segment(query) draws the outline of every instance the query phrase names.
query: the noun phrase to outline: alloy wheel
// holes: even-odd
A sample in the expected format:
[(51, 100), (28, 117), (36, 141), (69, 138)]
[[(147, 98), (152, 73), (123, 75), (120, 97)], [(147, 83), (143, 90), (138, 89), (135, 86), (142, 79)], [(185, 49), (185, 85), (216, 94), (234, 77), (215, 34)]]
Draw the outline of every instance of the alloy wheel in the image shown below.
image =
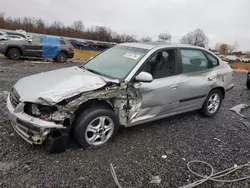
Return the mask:
[(92, 120), (89, 124), (86, 129), (85, 134), (85, 138), (88, 143), (88, 144), (92, 145), (97, 146), (101, 145), (105, 143), (111, 138), (114, 131), (114, 123), (112, 119), (107, 116), (96, 117), (93, 121)]

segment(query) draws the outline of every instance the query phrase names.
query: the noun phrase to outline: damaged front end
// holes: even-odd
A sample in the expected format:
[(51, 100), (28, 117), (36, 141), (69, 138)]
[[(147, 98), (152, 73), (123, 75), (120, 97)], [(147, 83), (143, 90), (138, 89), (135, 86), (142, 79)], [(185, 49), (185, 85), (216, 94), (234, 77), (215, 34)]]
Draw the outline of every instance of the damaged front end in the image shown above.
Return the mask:
[(98, 89), (77, 94), (77, 91), (72, 90), (71, 97), (58, 101), (48, 100), (48, 97), (44, 98), (40, 97), (36, 102), (21, 102), (19, 101), (15, 108), (12, 103), (13, 98), (19, 98), (10, 93), (8, 97), (8, 103), (7, 105), (12, 117), (13, 126), (17, 133), (28, 142), (32, 144), (44, 144), (46, 149), (50, 152), (63, 152), (67, 148), (67, 144), (69, 140), (69, 136), (75, 120), (78, 114), (76, 112), (81, 112), (90, 106), (85, 104), (93, 103), (91, 105), (99, 104), (100, 101), (108, 105), (113, 109), (122, 125), (127, 126), (131, 121), (138, 114), (142, 99), (139, 90), (134, 87), (134, 86), (127, 83), (107, 83), (106, 85)]
[[(70, 123), (66, 113), (60, 113), (57, 108), (56, 106), (51, 106), (32, 103), (28, 102), (29, 103), (25, 103), (24, 109), (24, 113), (25, 113), (33, 117), (41, 120), (44, 122), (50, 122), (55, 124), (56, 125), (49, 128), (40, 128), (40, 130), (41, 134), (37, 134), (32, 136), (33, 144), (44, 144), (47, 151), (52, 152), (56, 152), (56, 153), (65, 151), (69, 138), (68, 130)], [(43, 124), (39, 125), (43, 127)]]
[(99, 103), (99, 101), (105, 102), (108, 105), (114, 110), (116, 114), (119, 119), (120, 124), (125, 126), (129, 124), (136, 116), (138, 114), (142, 99), (142, 97), (138, 89), (137, 89), (132, 85), (127, 83), (113, 84), (115, 83), (110, 83), (103, 87), (95, 91), (86, 92), (74, 98), (66, 99), (58, 103), (56, 106), (58, 110), (57, 112), (57, 116), (64, 114), (63, 116), (67, 118), (67, 123), (72, 124), (76, 116), (76, 111), (80, 108), (85, 111), (85, 105), (88, 101), (92, 101), (93, 104)]

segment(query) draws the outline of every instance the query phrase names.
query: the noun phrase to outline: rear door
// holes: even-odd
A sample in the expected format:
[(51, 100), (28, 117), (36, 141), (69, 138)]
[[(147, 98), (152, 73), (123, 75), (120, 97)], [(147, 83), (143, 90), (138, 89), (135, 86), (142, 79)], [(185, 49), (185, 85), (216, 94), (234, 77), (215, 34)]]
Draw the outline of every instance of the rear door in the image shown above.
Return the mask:
[(26, 56), (38, 57), (42, 57), (42, 37), (32, 37), (32, 41), (26, 40), (25, 45), (25, 52), (24, 52)]
[(177, 50), (181, 60), (181, 71), (179, 87), (179, 92), (180, 102), (178, 108), (178, 112), (184, 112), (193, 110), (201, 108), (207, 96), (211, 89), (211, 85), (213, 81), (212, 79), (217, 75), (215, 69), (219, 62), (211, 62), (207, 57), (204, 51), (197, 49), (189, 49), (191, 48), (183, 49), (185, 48)]

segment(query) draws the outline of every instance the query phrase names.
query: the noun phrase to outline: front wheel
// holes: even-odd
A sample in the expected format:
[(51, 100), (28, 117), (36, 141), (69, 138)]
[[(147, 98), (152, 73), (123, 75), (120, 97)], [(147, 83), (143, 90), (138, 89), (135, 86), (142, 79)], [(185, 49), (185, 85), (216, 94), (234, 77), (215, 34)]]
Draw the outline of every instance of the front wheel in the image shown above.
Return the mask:
[(216, 89), (212, 91), (208, 94), (206, 101), (205, 99), (205, 101), (201, 110), (202, 114), (206, 117), (211, 117), (213, 116), (217, 113), (221, 106), (223, 98), (221, 91), (217, 89)]
[(12, 48), (8, 51), (7, 56), (8, 58), (12, 60), (19, 60), (21, 57), (21, 51), (17, 48)]
[(96, 147), (101, 146), (112, 140), (117, 132), (119, 123), (118, 119), (115, 113), (111, 110), (107, 108), (103, 107), (95, 107), (87, 110), (82, 113), (77, 119), (75, 126), (74, 134), (74, 138), (75, 138), (77, 143), (83, 148)]

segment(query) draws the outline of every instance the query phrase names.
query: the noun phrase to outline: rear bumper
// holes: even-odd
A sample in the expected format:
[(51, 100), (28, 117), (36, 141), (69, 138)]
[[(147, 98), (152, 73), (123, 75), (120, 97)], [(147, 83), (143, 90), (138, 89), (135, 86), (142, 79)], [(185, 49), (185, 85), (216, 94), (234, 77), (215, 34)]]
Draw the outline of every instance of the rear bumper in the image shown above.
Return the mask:
[(73, 51), (69, 51), (68, 54), (68, 58), (71, 58), (69, 59), (74, 58), (74, 52)]

